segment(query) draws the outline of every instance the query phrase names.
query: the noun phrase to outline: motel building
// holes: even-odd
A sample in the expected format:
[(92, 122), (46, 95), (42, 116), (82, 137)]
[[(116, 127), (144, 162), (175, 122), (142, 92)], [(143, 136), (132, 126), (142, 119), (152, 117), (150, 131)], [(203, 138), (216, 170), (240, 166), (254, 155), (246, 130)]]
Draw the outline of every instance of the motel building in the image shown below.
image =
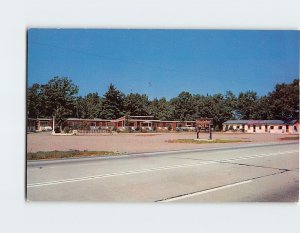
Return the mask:
[[(91, 130), (106, 129), (117, 129), (121, 131), (125, 130), (129, 127), (133, 130), (141, 129), (148, 130), (155, 130), (153, 129), (162, 130), (175, 130), (179, 128), (185, 130), (195, 130), (195, 121), (168, 121), (158, 120), (154, 118), (154, 116), (124, 116), (117, 119), (112, 120), (98, 119), (100, 118), (91, 119), (69, 118), (63, 123), (63, 128), (67, 126), (72, 128), (76, 128), (81, 125), (87, 125)], [(27, 118), (27, 131), (32, 132), (51, 131), (53, 127), (53, 119), (49, 118)]]
[(297, 120), (286, 121), (278, 120), (230, 120), (223, 123), (223, 130), (224, 132), (229, 131), (233, 131), (237, 132), (238, 131), (248, 133), (267, 133), (288, 134), (298, 134), (299, 132), (299, 121)]
[(195, 130), (195, 121), (170, 121), (156, 120), (155, 121), (154, 116), (131, 116), (127, 117), (127, 118), (124, 116), (110, 122), (114, 123), (114, 126), (121, 130), (125, 130), (127, 126), (128, 127), (131, 127), (132, 130), (139, 129), (143, 129), (152, 130), (155, 128), (159, 130), (168, 130), (170, 127), (172, 130), (176, 130), (178, 128), (189, 130)]
[(27, 118), (27, 132), (35, 132), (48, 131), (52, 130), (52, 119), (48, 118)]

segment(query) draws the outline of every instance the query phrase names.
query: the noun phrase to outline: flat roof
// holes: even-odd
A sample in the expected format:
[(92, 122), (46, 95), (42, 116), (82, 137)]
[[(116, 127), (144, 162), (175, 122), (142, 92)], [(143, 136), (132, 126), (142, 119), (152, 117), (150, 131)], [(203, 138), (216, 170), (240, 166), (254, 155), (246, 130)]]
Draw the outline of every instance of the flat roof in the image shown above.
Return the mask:
[(299, 120), (282, 121), (284, 120), (229, 120), (223, 123), (224, 124), (237, 124), (254, 125), (294, 125)]
[(129, 118), (144, 118), (142, 117), (147, 118), (154, 118), (154, 116), (129, 116)]
[(111, 121), (111, 120), (96, 118), (92, 119), (88, 119), (74, 118), (67, 118), (67, 120), (72, 121)]

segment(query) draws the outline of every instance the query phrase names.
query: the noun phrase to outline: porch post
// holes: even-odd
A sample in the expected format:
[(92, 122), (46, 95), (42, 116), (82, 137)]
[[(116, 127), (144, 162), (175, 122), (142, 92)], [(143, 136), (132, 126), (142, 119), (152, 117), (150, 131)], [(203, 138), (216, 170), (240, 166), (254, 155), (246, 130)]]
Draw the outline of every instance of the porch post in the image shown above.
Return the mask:
[(55, 127), (55, 116), (53, 116), (53, 120), (52, 129), (52, 134), (55, 134), (55, 129), (54, 131)]

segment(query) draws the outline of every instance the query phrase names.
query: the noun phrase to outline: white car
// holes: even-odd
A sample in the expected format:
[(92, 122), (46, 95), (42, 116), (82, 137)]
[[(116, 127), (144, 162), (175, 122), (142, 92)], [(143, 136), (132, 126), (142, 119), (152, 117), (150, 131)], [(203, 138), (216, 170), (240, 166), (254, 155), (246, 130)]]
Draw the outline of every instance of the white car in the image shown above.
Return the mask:
[(50, 126), (45, 126), (40, 128), (42, 129), (40, 130), (45, 131), (52, 131), (52, 127)]

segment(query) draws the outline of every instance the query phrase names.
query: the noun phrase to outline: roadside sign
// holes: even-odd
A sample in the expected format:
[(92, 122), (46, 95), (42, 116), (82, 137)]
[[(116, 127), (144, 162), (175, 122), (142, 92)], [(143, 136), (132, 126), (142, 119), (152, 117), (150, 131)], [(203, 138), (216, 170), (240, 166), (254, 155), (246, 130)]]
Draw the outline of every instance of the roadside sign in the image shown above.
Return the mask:
[(196, 126), (202, 128), (208, 128), (210, 124), (211, 126), (213, 123), (213, 118), (198, 118), (200, 119), (196, 119)]
[(213, 118), (198, 118), (200, 119), (196, 119), (196, 125), (197, 139), (199, 139), (199, 136), (200, 130), (207, 129), (209, 130), (209, 138), (211, 141), (212, 137), (212, 133), (211, 129), (213, 124)]

